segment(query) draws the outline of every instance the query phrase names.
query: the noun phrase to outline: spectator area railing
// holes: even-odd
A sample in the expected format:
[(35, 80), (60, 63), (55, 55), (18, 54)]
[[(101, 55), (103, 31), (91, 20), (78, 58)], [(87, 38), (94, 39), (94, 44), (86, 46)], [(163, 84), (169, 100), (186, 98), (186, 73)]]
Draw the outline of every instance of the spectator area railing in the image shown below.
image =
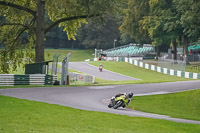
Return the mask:
[(143, 45), (141, 48), (139, 45), (135, 44), (128, 44), (130, 45), (126, 45), (119, 47), (115, 48), (106, 50), (101, 53), (104, 54), (108, 57), (119, 56), (127, 56), (125, 57), (134, 56), (143, 56), (148, 53), (154, 52), (155, 50), (153, 46), (149, 44)]
[(57, 75), (53, 75), (37, 74), (29, 74), (23, 75), (7, 74), (0, 74), (0, 86), (7, 86), (24, 85), (53, 85), (54, 83), (57, 79)]

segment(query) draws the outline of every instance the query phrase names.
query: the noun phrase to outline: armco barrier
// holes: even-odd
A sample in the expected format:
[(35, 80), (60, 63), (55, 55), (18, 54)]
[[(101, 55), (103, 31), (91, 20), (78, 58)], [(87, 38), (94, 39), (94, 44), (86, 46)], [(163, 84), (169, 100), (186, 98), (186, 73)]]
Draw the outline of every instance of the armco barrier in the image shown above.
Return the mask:
[(0, 74), (0, 86), (6, 86), (23, 85), (52, 85), (57, 79), (57, 75), (53, 75), (37, 74), (30, 74), (22, 75), (6, 74)]

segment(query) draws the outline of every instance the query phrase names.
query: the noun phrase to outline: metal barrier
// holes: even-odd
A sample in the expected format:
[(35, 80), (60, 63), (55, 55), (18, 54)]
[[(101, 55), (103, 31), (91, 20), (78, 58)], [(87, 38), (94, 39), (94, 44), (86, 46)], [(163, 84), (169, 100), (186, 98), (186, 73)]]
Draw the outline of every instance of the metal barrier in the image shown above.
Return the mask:
[(190, 54), (192, 55), (188, 55), (188, 61), (191, 62), (195, 62), (200, 61), (200, 54)]
[(57, 79), (57, 75), (53, 75), (37, 74), (29, 74), (23, 75), (7, 74), (0, 74), (0, 86), (6, 86), (23, 85), (53, 85), (54, 83)]
[(68, 69), (69, 57), (71, 54), (72, 53), (68, 53), (66, 57), (63, 58), (62, 65), (61, 81), (61, 85), (69, 85), (69, 74)]
[(167, 59), (160, 57), (158, 59), (158, 66), (159, 66), (163, 68), (167, 68), (176, 70), (185, 71), (186, 67), (186, 62), (185, 61), (177, 60)]
[(70, 82), (70, 84), (74, 84), (83, 83), (84, 84), (85, 83), (89, 83), (93, 84), (95, 80), (95, 77), (90, 75), (86, 75), (73, 72), (69, 72)]
[(57, 71), (58, 59), (60, 55), (61, 54), (55, 54), (53, 57), (52, 65), (51, 70), (51, 75), (57, 75)]

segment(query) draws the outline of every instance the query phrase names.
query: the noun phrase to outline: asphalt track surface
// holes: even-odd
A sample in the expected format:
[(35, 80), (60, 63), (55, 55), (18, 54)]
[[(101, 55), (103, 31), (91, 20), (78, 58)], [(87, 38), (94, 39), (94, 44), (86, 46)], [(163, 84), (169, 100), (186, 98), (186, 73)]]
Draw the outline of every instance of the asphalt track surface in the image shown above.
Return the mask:
[(185, 81), (181, 82), (158, 83), (144, 84), (121, 85), (104, 86), (100, 86), (80, 87), (67, 87), (35, 88), (26, 88), (8, 89), (4, 89), (0, 90), (0, 95), (10, 96), (22, 99), (26, 99), (35, 101), (46, 102), (46, 103), (62, 105), (84, 110), (96, 111), (105, 112), (124, 115), (144, 117), (150, 118), (161, 119), (169, 120), (178, 122), (189, 123), (200, 124), (200, 121), (188, 120), (174, 118), (167, 116), (148, 113), (132, 110), (120, 108), (116, 110), (115, 109), (111, 109), (107, 107), (109, 100), (114, 94), (121, 92), (128, 92), (133, 91), (136, 96), (170, 93), (195, 89), (199, 88), (200, 82), (198, 81)]
[(98, 70), (99, 68), (95, 66), (91, 65), (86, 62), (70, 62), (69, 64), (69, 68), (82, 72), (89, 74), (102, 79), (116, 81), (131, 80), (139, 80), (139, 79), (124, 75), (117, 73), (107, 70), (103, 69), (103, 71), (101, 72)]
[(181, 119), (177, 118), (173, 118), (169, 116), (155, 114), (142, 112), (134, 110), (127, 109), (121, 108), (115, 110), (107, 107), (110, 98), (114, 95), (121, 92), (134, 92), (134, 96), (139, 96), (157, 94), (173, 93), (175, 92), (191, 90), (200, 88), (200, 80), (193, 80), (191, 81), (185, 81), (175, 82), (161, 83), (139, 84), (122, 85), (100, 86), (77, 87), (61, 87), (39, 88), (28, 88), (6, 89), (0, 89), (0, 95), (10, 96), (22, 99), (26, 99), (36, 101), (44, 102), (52, 104), (56, 104), (70, 107), (78, 109), (94, 111), (106, 112), (111, 113), (131, 116), (144, 117), (158, 119), (162, 119), (179, 122), (186, 123), (200, 124), (200, 121)]

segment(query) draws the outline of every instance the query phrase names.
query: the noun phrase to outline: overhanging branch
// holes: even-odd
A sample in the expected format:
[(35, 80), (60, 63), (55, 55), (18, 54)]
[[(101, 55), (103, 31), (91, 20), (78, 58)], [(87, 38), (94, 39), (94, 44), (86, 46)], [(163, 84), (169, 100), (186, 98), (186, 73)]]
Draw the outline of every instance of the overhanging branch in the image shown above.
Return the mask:
[[(22, 27), (24, 28), (20, 30), (19, 33), (13, 41), (13, 43), (12, 44), (6, 52), (6, 54), (9, 53), (15, 44), (16, 42), (25, 31), (29, 29), (28, 27)], [(30, 25), (33, 25), (35, 22), (35, 18), (34, 18), (30, 21)]]
[(20, 26), (24, 27), (28, 29), (34, 29), (34, 27), (28, 25), (17, 23), (2, 23), (1, 25), (0, 23), (0, 27), (6, 26), (9, 25), (14, 26), (12, 25)]
[(24, 7), (20, 5), (15, 4), (8, 2), (0, 1), (0, 5), (12, 7), (16, 9), (25, 11), (31, 14), (35, 17), (36, 16), (36, 12), (28, 8)]
[(62, 18), (58, 20), (45, 29), (45, 33), (49, 32), (52, 28), (62, 22), (74, 20), (79, 19), (90, 18), (99, 16), (99, 14), (96, 14), (92, 15), (88, 15), (76, 16), (70, 17)]
[(13, 41), (11, 45), (8, 50), (6, 50), (5, 56), (6, 55), (13, 49), (16, 42), (19, 38), (24, 32), (25, 31), (29, 28), (25, 28), (21, 29), (21, 30), (17, 36)]

